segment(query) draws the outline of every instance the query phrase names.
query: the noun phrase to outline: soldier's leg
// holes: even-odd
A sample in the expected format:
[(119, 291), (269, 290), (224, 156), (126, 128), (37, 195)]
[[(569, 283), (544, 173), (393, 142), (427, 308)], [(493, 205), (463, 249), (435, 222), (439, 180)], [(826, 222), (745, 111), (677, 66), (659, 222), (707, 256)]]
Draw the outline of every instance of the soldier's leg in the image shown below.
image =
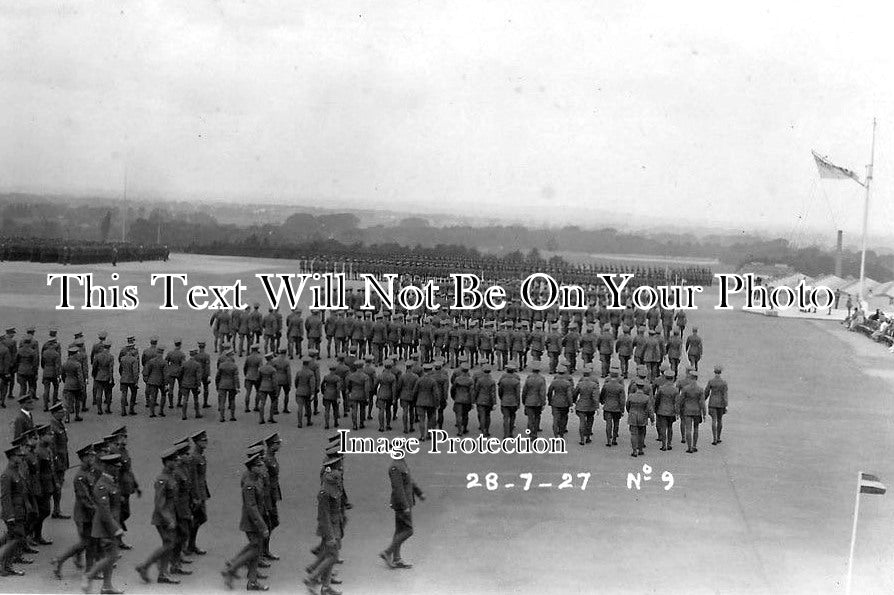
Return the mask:
[(699, 432), (699, 427), (701, 419), (700, 416), (693, 416), (693, 420), (692, 425), (693, 426), (692, 433), (692, 446), (693, 450), (697, 450), (697, 444)]
[(252, 385), (252, 381), (246, 379), (244, 382), (245, 393), (244, 391), (244, 412), (248, 414), (251, 410), (250, 405), (250, 401)]
[(716, 437), (718, 443), (722, 442), (721, 436), (723, 427), (722, 422), (723, 416), (724, 414), (722, 409), (718, 408), (716, 410), (717, 435), (717, 439)]
[(686, 435), (687, 437), (687, 430), (686, 425), (687, 427), (686, 417), (683, 415), (681, 415), (679, 421), (679, 426), (681, 438), (681, 444), (686, 444), (687, 442)]
[(48, 379), (43, 381), (43, 396), (44, 412), (47, 412), (51, 403), (50, 400), (50, 382)]
[(462, 404), (454, 402), (453, 407), (455, 418), (455, 426), (457, 430), (457, 434), (461, 436), (462, 430)]
[(199, 387), (195, 387), (188, 390), (188, 392), (192, 394), (194, 407), (194, 411), (196, 419), (199, 419), (203, 417), (201, 410), (202, 409), (200, 401)]
[[(181, 409), (181, 419), (186, 421), (187, 417), (187, 413), (189, 402), (189, 395), (190, 389), (186, 388), (186, 389), (181, 386), (178, 397), (178, 404)], [(185, 392), (185, 398), (183, 397)]]
[(231, 391), (224, 389), (218, 389), (218, 401), (219, 421), (224, 423), (225, 419), (225, 411), (227, 403), (227, 393)]

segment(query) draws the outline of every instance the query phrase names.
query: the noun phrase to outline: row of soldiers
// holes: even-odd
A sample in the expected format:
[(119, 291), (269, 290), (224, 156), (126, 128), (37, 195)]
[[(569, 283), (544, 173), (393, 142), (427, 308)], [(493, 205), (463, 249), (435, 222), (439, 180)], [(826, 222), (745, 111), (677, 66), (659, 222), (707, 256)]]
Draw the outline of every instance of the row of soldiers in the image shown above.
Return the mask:
[(34, 399), (29, 393), (18, 398), (21, 409), (12, 425), (12, 438), (10, 446), (4, 451), (9, 463), (0, 476), (0, 499), (6, 530), (0, 541), (0, 576), (19, 576), (25, 574), (12, 564), (32, 564), (33, 560), (26, 558), (24, 554), (35, 554), (39, 546), (49, 545), (53, 542), (43, 537), (43, 526), (47, 518), (66, 519), (71, 517), (62, 513), (60, 508), (63, 482), (68, 466), (68, 435), (63, 421), (65, 413), (60, 403), (52, 409), (49, 423), (36, 425), (31, 414)]
[(129, 242), (104, 242), (67, 240), (48, 238), (27, 238), (8, 237), (0, 239), (0, 261), (22, 261), (67, 264), (82, 264), (130, 262), (149, 260), (168, 260), (170, 252), (167, 246), (134, 244)]
[(343, 272), (354, 280), (362, 273), (380, 276), (400, 272), (414, 278), (431, 279), (447, 279), (449, 275), (462, 273), (475, 274), (487, 280), (523, 279), (533, 273), (545, 273), (562, 283), (599, 284), (598, 274), (634, 274), (634, 286), (643, 284), (658, 285), (680, 283), (711, 285), (714, 276), (710, 268), (693, 266), (681, 267), (654, 267), (584, 263), (570, 263), (566, 261), (508, 262), (496, 256), (483, 256), (462, 258), (413, 256), (396, 255), (390, 258), (377, 255), (366, 256), (355, 254), (349, 257), (332, 254), (312, 254), (304, 253), (296, 255), (300, 272)]

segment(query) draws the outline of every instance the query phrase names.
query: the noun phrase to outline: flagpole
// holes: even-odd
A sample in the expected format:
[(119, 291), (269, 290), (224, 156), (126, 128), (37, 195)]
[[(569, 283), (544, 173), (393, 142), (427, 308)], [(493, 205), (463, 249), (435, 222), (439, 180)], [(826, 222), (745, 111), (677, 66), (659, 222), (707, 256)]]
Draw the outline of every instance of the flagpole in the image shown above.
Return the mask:
[(870, 164), (867, 167), (865, 186), (866, 191), (865, 195), (863, 219), (862, 249), (861, 254), (859, 296), (861, 305), (861, 309), (864, 297), (865, 271), (866, 247), (866, 240), (868, 224), (868, 211), (870, 195), (870, 188), (873, 175), (874, 154), (876, 125), (876, 120), (874, 117), (873, 122), (873, 127)]
[(858, 471), (853, 524), (848, 563), (848, 567), (846, 581), (846, 589), (845, 594), (850, 595), (851, 591), (851, 583), (853, 567), (854, 552), (859, 510), (860, 496), (860, 487), (862, 475), (862, 471)]

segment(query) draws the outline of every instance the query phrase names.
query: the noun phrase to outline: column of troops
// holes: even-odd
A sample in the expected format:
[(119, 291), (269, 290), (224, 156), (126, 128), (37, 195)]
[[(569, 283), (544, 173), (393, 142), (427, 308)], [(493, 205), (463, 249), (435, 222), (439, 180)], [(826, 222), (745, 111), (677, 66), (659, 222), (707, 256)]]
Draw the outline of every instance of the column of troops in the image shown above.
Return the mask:
[(396, 255), (392, 257), (331, 254), (296, 254), (301, 272), (343, 272), (354, 280), (362, 273), (372, 274), (380, 278), (385, 274), (398, 273), (408, 278), (447, 280), (451, 274), (470, 273), (490, 281), (522, 280), (532, 273), (546, 273), (561, 283), (575, 283), (583, 286), (600, 284), (597, 274), (633, 274), (631, 286), (683, 283), (711, 286), (713, 279), (712, 269), (705, 267), (672, 267), (578, 264), (553, 260), (546, 262), (507, 262), (496, 256), (457, 257), (407, 256)]
[(147, 246), (125, 242), (68, 241), (48, 238), (24, 238), (9, 237), (0, 239), (0, 261), (22, 261), (78, 265), (82, 264), (131, 262), (149, 260), (168, 260), (170, 252), (167, 246), (157, 245)]

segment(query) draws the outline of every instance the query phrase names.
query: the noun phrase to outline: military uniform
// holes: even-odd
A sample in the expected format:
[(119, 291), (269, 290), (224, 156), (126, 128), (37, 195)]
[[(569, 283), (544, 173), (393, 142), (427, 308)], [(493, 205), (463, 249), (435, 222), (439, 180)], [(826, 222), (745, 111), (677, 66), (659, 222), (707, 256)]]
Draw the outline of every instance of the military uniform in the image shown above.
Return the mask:
[(259, 590), (258, 575), (258, 562), (262, 552), (263, 544), (263, 539), (269, 536), (268, 526), (264, 518), (266, 510), (266, 497), (263, 493), (259, 472), (264, 463), (260, 454), (255, 454), (244, 463), (248, 469), (241, 479), (242, 507), (242, 513), (239, 527), (246, 535), (248, 543), (234, 558), (226, 563), (226, 567), (222, 574), (229, 588), (239, 569), (246, 565), (248, 570), (247, 575), (249, 589)]
[(503, 437), (507, 438), (513, 435), (515, 431), (515, 422), (518, 409), (521, 403), (521, 381), (519, 377), (516, 373), (516, 366), (512, 361), (505, 368), (505, 372), (500, 378), (497, 385), (500, 400), (500, 404), (503, 423)]
[(540, 421), (543, 407), (546, 405), (546, 396), (547, 390), (545, 378), (539, 374), (540, 368), (539, 363), (535, 362), (532, 368), (533, 373), (528, 376), (524, 383), (522, 391), (522, 401), (525, 408), (525, 414), (527, 418), (527, 427), (530, 439), (535, 439), (540, 431)]
[(712, 444), (716, 444), (722, 442), (721, 438), (723, 417), (726, 412), (728, 404), (728, 386), (725, 380), (721, 378), (722, 366), (715, 366), (714, 370), (715, 376), (708, 381), (705, 388), (704, 395), (707, 402), (708, 410), (712, 418), (712, 433), (713, 439)]
[(623, 385), (618, 378), (619, 369), (611, 369), (610, 376), (604, 383), (599, 394), (599, 402), (603, 409), (603, 417), (605, 421), (606, 441), (606, 446), (617, 445), (617, 440), (620, 420), (625, 410), (626, 393)]
[(219, 358), (215, 378), (215, 387), (218, 393), (218, 399), (219, 419), (222, 423), (225, 419), (225, 410), (229, 408), (229, 421), (235, 421), (235, 398), (240, 384), (239, 369), (235, 362), (231, 357), (234, 353), (231, 349), (224, 358)]
[(590, 365), (583, 367), (583, 377), (572, 390), (572, 401), (580, 423), (579, 432), (581, 445), (592, 442), (592, 431), (595, 413), (598, 409), (599, 384), (591, 376), (593, 369)]
[(395, 513), (395, 530), (393, 538), (389, 545), (380, 555), (390, 567), (410, 567), (401, 559), (401, 545), (413, 534), (412, 511), (417, 496), (424, 501), (423, 492), (412, 479), (405, 460), (401, 459), (392, 461), (388, 471), (391, 488), (391, 507)]

